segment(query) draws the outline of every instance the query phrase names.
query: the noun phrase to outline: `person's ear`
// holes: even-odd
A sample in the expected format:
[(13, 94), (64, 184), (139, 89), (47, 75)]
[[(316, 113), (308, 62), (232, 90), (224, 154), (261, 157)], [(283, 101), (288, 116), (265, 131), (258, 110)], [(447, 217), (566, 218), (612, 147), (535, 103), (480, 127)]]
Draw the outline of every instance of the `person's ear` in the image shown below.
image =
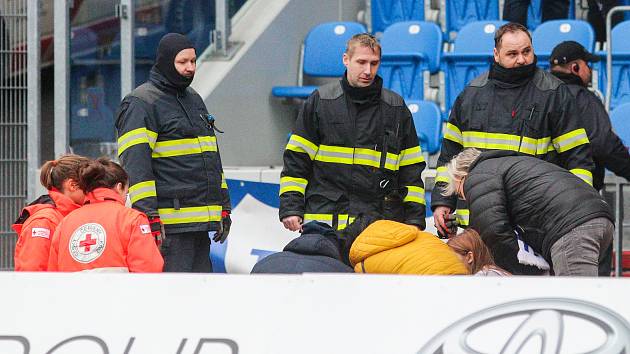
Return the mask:
[(579, 65), (578, 63), (574, 63), (571, 68), (572, 72), (577, 74), (579, 71)]
[(474, 261), (474, 256), (472, 252), (473, 251), (468, 251), (465, 257), (465, 260), (467, 264), (472, 265)]

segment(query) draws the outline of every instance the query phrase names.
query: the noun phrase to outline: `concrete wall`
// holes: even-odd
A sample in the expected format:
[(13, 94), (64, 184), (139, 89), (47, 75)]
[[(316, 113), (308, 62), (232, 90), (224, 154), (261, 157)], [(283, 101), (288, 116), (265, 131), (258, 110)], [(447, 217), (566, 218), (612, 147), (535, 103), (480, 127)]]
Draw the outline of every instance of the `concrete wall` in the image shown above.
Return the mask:
[(209, 110), (217, 119), (217, 126), (226, 132), (218, 137), (224, 166), (261, 166), (282, 165), (282, 154), (289, 133), (293, 126), (298, 107), (286, 104), (270, 95), (272, 87), (278, 85), (296, 85), (300, 46), (307, 32), (316, 24), (331, 21), (357, 21), (357, 13), (366, 6), (364, 0), (250, 0), (234, 19), (231, 40), (242, 41), (244, 45), (230, 62), (210, 61), (202, 58), (193, 86), (203, 97)]

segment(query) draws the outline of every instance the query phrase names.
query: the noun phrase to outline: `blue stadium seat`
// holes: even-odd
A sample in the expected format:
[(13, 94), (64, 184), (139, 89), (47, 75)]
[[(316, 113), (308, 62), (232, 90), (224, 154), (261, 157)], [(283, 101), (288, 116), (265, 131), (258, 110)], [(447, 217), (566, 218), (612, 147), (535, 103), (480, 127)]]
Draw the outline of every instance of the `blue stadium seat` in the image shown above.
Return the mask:
[(595, 33), (591, 26), (588, 22), (579, 20), (552, 20), (544, 23), (537, 27), (532, 36), (534, 50), (538, 58), (538, 66), (546, 70), (549, 68), (549, 58), (555, 46), (564, 41), (572, 40), (578, 42), (591, 52), (595, 49)]
[(345, 51), (347, 41), (355, 34), (363, 33), (367, 31), (365, 27), (359, 23), (349, 22), (330, 22), (318, 25), (309, 32), (306, 37), (303, 46), (302, 63), (303, 71), (298, 79), (298, 86), (277, 86), (272, 88), (272, 95), (276, 97), (293, 98), (307, 98), (318, 86), (302, 86), (302, 74), (314, 77), (341, 77), (345, 70), (342, 60), (342, 56)]
[(376, 34), (377, 33), (382, 32), (393, 23), (405, 21), (424, 21), (424, 0), (371, 0), (371, 12), (372, 32)]
[(451, 40), (455, 35), (461, 29), (468, 23), (478, 21), (494, 21), (499, 20), (499, 0), (449, 0), (445, 2), (444, 24), (445, 22), (445, 32)]
[[(437, 73), (439, 69), (440, 59), (442, 51), (442, 33), (438, 26), (431, 22), (410, 21), (396, 23), (385, 30), (381, 39), (382, 57), (379, 73), (383, 80), (383, 86), (397, 92), (406, 99), (423, 100), (425, 82), (428, 87), (428, 73)], [(426, 71), (427, 80), (423, 79)]]
[[(527, 26), (530, 31), (534, 31), (542, 22), (542, 2), (545, 0), (531, 0), (528, 10), (527, 22)], [(575, 19), (575, 2), (580, 0), (569, 0), (568, 19)]]
[[(610, 101), (610, 110), (624, 102), (630, 102), (630, 36), (627, 34), (630, 33), (630, 21), (625, 21), (620, 23), (613, 28), (611, 33), (612, 41), (612, 91)], [(606, 92), (606, 81), (607, 77), (606, 68), (606, 52), (598, 52), (603, 60), (599, 62), (598, 69), (599, 78), (598, 82), (600, 91), (605, 94)]]
[(425, 153), (434, 154), (440, 151), (442, 135), (442, 122), (441, 113), (438, 106), (434, 102), (428, 101), (408, 101), (407, 105), (412, 115), (417, 134), (420, 142), (421, 148)]
[(610, 112), (610, 116), (611, 122), (615, 133), (619, 136), (626, 147), (630, 147), (630, 103), (625, 103), (620, 105)]
[(445, 78), (443, 93), (445, 98), (441, 99), (445, 115), (445, 119), (457, 96), (466, 86), (470, 81), (488, 69), (493, 60), (494, 36), (495, 31), (501, 26), (508, 22), (502, 21), (480, 21), (470, 23), (463, 27), (455, 40), (453, 52), (443, 53), (441, 65)]

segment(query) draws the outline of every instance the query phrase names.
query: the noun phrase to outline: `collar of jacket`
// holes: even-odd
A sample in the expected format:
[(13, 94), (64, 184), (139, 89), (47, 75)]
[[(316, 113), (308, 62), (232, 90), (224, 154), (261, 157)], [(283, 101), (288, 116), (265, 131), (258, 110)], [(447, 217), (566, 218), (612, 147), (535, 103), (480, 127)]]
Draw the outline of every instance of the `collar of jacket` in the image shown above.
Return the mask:
[(381, 93), (383, 81), (378, 74), (373, 81), (369, 86), (365, 87), (355, 87), (351, 86), (347, 79), (347, 72), (345, 72), (342, 78), (341, 83), (343, 90), (348, 96), (350, 100), (354, 103), (358, 105), (362, 105), (370, 102), (374, 103), (379, 101)]
[(531, 81), (537, 69), (537, 57), (534, 55), (534, 61), (530, 64), (523, 66), (512, 68), (506, 68), (495, 62), (492, 64), (489, 75), (489, 79), (492, 79), (497, 82), (500, 86), (508, 88), (521, 86)]
[(561, 80), (566, 84), (578, 85), (583, 87), (587, 87), (579, 76), (570, 73), (556, 72), (552, 72), (552, 74)]
[(108, 201), (114, 201), (119, 203), (123, 205), (125, 204), (125, 200), (121, 197), (119, 193), (112, 189), (100, 187), (95, 189), (91, 192), (87, 194), (86, 199), (86, 204), (91, 203), (98, 203)]
[(64, 216), (68, 215), (72, 211), (79, 208), (81, 205), (77, 204), (70, 198), (66, 196), (62, 193), (54, 189), (48, 190), (48, 195), (50, 196), (54, 203), (56, 209)]
[(165, 92), (179, 96), (185, 96), (187, 87), (183, 88), (180, 88), (171, 84), (167, 78), (163, 75), (153, 66), (150, 71), (149, 81), (153, 83), (157, 88)]

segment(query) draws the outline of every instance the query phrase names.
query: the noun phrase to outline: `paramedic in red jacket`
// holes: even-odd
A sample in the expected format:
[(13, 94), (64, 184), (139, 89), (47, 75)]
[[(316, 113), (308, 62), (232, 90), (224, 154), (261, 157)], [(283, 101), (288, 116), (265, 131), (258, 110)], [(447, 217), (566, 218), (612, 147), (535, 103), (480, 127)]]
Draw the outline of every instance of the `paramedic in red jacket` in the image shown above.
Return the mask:
[(162, 272), (163, 260), (156, 243), (156, 235), (152, 233), (146, 215), (138, 211), (124, 206), (129, 181), (127, 173), (117, 164), (106, 158), (100, 158), (80, 171), (79, 185), (87, 193), (85, 205), (67, 216), (58, 227), (52, 239), (48, 267), (50, 271), (64, 271), (68, 272), (81, 271), (146, 272)]
[(41, 167), (40, 182), (49, 192), (41, 196), (24, 208), (12, 227), (18, 235), (14, 256), (15, 271), (47, 271), (50, 242), (57, 226), (65, 216), (82, 205), (85, 198), (85, 194), (78, 185), (79, 175), (79, 170), (90, 162), (88, 158), (76, 155), (65, 155), (56, 160), (48, 161)]

